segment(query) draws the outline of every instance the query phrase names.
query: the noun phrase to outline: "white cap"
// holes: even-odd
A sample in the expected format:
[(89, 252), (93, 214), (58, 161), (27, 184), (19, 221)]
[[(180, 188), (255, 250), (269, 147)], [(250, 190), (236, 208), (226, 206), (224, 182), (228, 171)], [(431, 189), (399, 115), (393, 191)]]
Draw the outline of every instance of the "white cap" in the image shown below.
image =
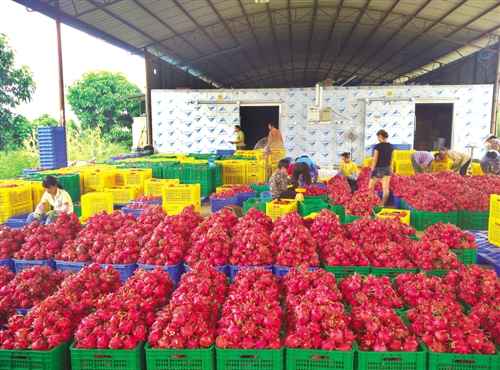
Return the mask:
[(484, 140), (485, 144), (487, 141), (488, 140), (491, 138), (497, 139), (496, 138), (496, 136), (492, 134), (488, 134), (485, 138), (485, 142)]

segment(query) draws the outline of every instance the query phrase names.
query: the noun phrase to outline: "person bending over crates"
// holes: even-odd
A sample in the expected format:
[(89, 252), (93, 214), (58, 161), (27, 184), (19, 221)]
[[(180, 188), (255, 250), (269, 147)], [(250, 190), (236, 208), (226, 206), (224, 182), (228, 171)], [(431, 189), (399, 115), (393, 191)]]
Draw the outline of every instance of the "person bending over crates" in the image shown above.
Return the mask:
[[(35, 211), (29, 214), (27, 220), (28, 223), (38, 220), (47, 225), (56, 221), (58, 216), (61, 212), (72, 213), (73, 211), (73, 205), (71, 197), (68, 192), (64, 190), (63, 186), (59, 183), (55, 177), (51, 176), (48, 176), (43, 180), (42, 185), (46, 190), (42, 197), (40, 202), (35, 209)], [(47, 202), (53, 207), (53, 210), (44, 213), (45, 205)]]
[(453, 162), (452, 169), (453, 172), (459, 172), (463, 176), (467, 174), (467, 170), (471, 162), (471, 156), (465, 152), (461, 152), (453, 150), (448, 150), (445, 146), (439, 150), (439, 155), (440, 153), (444, 159), (447, 155)]
[(410, 159), (415, 174), (420, 173), (432, 173), (432, 163), (435, 158), (433, 154), (429, 152), (425, 151), (417, 151), (412, 153)]
[(307, 185), (311, 185), (312, 182), (311, 177), (311, 171), (314, 177), (314, 182), (317, 182), (319, 175), (317, 170), (319, 167), (315, 165), (313, 161), (306, 155), (303, 156), (296, 159), (292, 169), (292, 175), (295, 187), (298, 187), (299, 183), (299, 177), (302, 176), (303, 182)]
[(341, 154), (342, 159), (342, 163), (340, 165), (340, 170), (339, 174), (347, 179), (349, 185), (352, 193), (356, 190), (359, 171), (356, 164), (350, 160), (350, 152), (345, 152)]
[(500, 154), (498, 151), (494, 150), (489, 150), (480, 161), (481, 170), (486, 174), (500, 175)]
[(279, 199), (283, 198), (288, 199), (295, 199), (296, 194), (295, 187), (289, 188), (288, 189), (288, 185), (292, 184), (293, 180), (287, 175), (287, 171), (289, 164), (288, 160), (283, 159), (278, 162), (278, 168), (269, 179), (269, 186), (272, 199)]

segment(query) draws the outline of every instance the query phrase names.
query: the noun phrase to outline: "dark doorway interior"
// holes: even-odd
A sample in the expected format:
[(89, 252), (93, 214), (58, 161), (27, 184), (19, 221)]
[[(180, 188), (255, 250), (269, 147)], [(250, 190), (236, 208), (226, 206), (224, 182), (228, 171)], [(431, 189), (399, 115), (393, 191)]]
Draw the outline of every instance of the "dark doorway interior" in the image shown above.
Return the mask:
[(241, 130), (244, 131), (246, 148), (250, 150), (254, 149), (256, 143), (261, 139), (269, 136), (269, 131), (268, 126), (270, 122), (273, 122), (279, 126), (279, 106), (241, 106), (240, 108)]
[[(415, 124), (414, 149), (428, 151), (439, 150), (441, 146), (445, 146), (449, 148), (451, 145), (452, 132), (453, 114), (453, 103), (435, 104), (428, 104), (423, 103), (415, 105)], [(438, 137), (443, 139), (446, 141), (440, 140), (438, 144)]]

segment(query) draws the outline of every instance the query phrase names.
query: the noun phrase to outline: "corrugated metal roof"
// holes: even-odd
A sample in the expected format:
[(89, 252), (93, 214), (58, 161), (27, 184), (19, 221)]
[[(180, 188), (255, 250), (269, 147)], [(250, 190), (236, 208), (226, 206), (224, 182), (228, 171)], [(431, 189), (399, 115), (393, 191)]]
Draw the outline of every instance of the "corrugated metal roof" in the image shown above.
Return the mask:
[[(428, 0), (401, 0), (397, 1), (361, 0), (271, 0), (266, 5), (249, 0), (180, 0), (164, 1), (142, 0), (60, 0), (61, 21), (94, 34), (98, 31), (100, 37), (140, 54), (147, 47), (147, 51), (183, 69), (188, 69), (211, 79), (219, 85), (233, 88), (310, 86), (331, 76), (336, 80), (346, 80), (355, 75), (354, 83), (377, 84), (386, 81), (402, 82), (439, 63), (448, 63), (498, 42), (500, 35), (500, 2), (487, 0)], [(54, 0), (13, 0), (53, 17)]]

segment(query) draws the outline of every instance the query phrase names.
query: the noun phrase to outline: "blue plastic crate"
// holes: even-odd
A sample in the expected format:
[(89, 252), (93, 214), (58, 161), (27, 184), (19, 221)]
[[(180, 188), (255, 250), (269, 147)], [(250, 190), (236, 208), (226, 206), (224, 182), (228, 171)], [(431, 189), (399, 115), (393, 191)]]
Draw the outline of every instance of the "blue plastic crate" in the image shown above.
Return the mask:
[(2, 226), (6, 226), (12, 229), (20, 229), (25, 226), (27, 225), (27, 223), (17, 222), (10, 222), (8, 221), (4, 223), (3, 222)]
[(249, 192), (245, 193), (238, 193), (237, 196), (237, 205), (241, 207), (242, 207), (244, 202), (249, 199), (257, 196), (257, 192)]
[(34, 174), (32, 173), (37, 173), (44, 170), (44, 169), (33, 168), (29, 168), (27, 169), (23, 169), (23, 175)]
[(157, 200), (144, 202), (140, 202), (133, 200), (130, 201), (130, 204), (136, 204), (153, 205), (161, 205), (163, 201), (161, 200), (163, 199), (159, 199)]
[(235, 196), (230, 198), (210, 198), (211, 212), (213, 213), (218, 211), (224, 208), (225, 206), (230, 205), (237, 205), (238, 203), (238, 195)]
[(218, 149), (217, 148), (216, 153), (221, 156), (226, 155), (230, 155), (232, 156), (235, 152), (235, 150), (227, 149)]
[(30, 268), (34, 266), (48, 266), (55, 270), (56, 268), (55, 260), (52, 259), (48, 260), (21, 260), (13, 259), (15, 266), (16, 273), (25, 268)]
[(121, 211), (125, 214), (133, 214), (135, 217), (136, 218), (140, 216), (145, 210), (146, 209), (135, 209), (121, 208)]
[(136, 262), (131, 264), (101, 264), (99, 265), (103, 268), (109, 265), (116, 269), (119, 272), (121, 281), (124, 282), (130, 277), (133, 275), (137, 266)]
[(181, 276), (184, 271), (183, 263), (179, 262), (178, 264), (171, 266), (155, 265), (139, 264), (138, 262), (137, 266), (138, 268), (142, 268), (149, 271), (152, 270), (157, 267), (160, 267), (169, 274), (170, 278), (174, 281), (176, 285), (179, 283)]
[(55, 152), (55, 153), (63, 151), (63, 149), (66, 150), (66, 142), (58, 141), (43, 141), (38, 143), (39, 152), (44, 152), (46, 153)]
[[(394, 202), (395, 204), (395, 198), (392, 192), (389, 192), (389, 196), (387, 202)], [(376, 193), (378, 194), (378, 195), (381, 200), (382, 200), (383, 194), (383, 192), (381, 191)]]
[(24, 316), (25, 315), (30, 311), (31, 311), (31, 309), (15, 308), (16, 312), (19, 314)]
[(15, 222), (22, 223), (26, 223), (27, 219), (30, 214), (31, 213), (27, 213), (19, 215), (8, 217), (7, 220), (9, 222)]
[(244, 269), (249, 269), (262, 268), (266, 270), (272, 271), (272, 263), (271, 265), (263, 266), (237, 266), (228, 264), (229, 268), (230, 282), (232, 284), (234, 283), (234, 279), (236, 276), (239, 270)]
[(38, 133), (55, 133), (59, 132), (65, 133), (65, 127), (63, 126), (40, 126), (42, 127), (38, 127)]
[(260, 198), (272, 198), (271, 196), (271, 192), (269, 191), (265, 191), (260, 194)]
[(0, 260), (0, 266), (7, 266), (11, 272), (15, 273), (15, 267), (14, 260), (10, 258), (8, 259)]
[(397, 209), (402, 209), (402, 199), (394, 196), (393, 198), (394, 200), (394, 207)]
[(47, 162), (67, 161), (67, 154), (64, 150), (64, 152), (40, 152), (39, 155), (40, 161)]
[[(227, 265), (219, 266), (211, 266), (215, 269), (221, 272), (226, 275), (228, 275), (229, 271), (229, 265), (225, 264)], [(190, 269), (189, 265), (188, 265), (185, 263), (183, 264), (185, 272), (188, 272)]]
[[(289, 267), (277, 266), (273, 264), (272, 266), (273, 274), (279, 277), (283, 278), (290, 270), (296, 268), (294, 267)], [(308, 268), (308, 271), (314, 271), (319, 269), (319, 265), (318, 267), (312, 267)]]
[(88, 262), (73, 262), (65, 261), (55, 260), (56, 264), (56, 270), (65, 271), (72, 271), (76, 273), (77, 273), (85, 266), (87, 266), (93, 263), (92, 261)]
[[(395, 144), (391, 143), (393, 146), (394, 150), (410, 150), (412, 149), (412, 145), (410, 144)], [(372, 157), (374, 154), (375, 146), (378, 144), (373, 144), (371, 147)]]

